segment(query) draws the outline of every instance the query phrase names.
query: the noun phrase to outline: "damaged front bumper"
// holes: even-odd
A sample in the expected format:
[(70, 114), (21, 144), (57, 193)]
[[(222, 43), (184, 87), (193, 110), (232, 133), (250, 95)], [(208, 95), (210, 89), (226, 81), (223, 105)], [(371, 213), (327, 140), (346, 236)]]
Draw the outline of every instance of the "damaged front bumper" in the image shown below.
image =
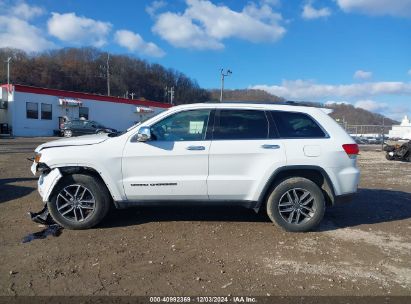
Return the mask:
[(61, 179), (62, 175), (59, 169), (57, 168), (51, 170), (48, 174), (41, 174), (38, 181), (38, 191), (40, 195), (42, 198), (43, 202), (48, 202), (53, 189), (59, 180)]

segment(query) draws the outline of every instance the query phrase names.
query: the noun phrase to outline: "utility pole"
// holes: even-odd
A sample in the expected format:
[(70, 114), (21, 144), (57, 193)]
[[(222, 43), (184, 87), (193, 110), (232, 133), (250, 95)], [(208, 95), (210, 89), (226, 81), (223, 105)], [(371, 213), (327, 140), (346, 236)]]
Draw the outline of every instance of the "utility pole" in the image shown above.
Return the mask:
[(110, 76), (109, 72), (110, 74), (109, 67), (109, 53), (107, 53), (107, 59), (106, 68), (107, 88), (107, 96), (110, 96)]
[(12, 57), (8, 57), (6, 61), (7, 63), (7, 79), (8, 89), (9, 91), (10, 79), (10, 62), (12, 59)]
[(223, 95), (224, 85), (224, 81), (225, 77), (231, 75), (232, 73), (232, 72), (229, 68), (224, 74), (224, 69), (221, 69), (220, 73), (221, 75), (221, 87), (220, 98), (220, 102), (223, 102)]
[(175, 94), (174, 87), (173, 85), (170, 89), (170, 101), (171, 105), (173, 105), (174, 97), (174, 92)]
[[(165, 101), (168, 102), (173, 105), (174, 98), (175, 92), (174, 86), (173, 86), (169, 88), (168, 87), (167, 85), (165, 88)], [(171, 96), (170, 97), (170, 98), (167, 97)]]

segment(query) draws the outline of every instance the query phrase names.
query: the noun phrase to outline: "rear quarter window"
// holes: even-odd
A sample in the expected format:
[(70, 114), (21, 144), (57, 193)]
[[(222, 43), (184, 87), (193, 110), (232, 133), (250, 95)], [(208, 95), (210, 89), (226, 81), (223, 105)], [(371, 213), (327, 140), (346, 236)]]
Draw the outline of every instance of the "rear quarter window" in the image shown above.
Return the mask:
[(275, 111), (270, 111), (272, 117), (274, 121), (278, 131), (280, 138), (325, 138), (328, 136), (325, 132), (313, 118), (306, 114), (302, 113), (293, 112)]

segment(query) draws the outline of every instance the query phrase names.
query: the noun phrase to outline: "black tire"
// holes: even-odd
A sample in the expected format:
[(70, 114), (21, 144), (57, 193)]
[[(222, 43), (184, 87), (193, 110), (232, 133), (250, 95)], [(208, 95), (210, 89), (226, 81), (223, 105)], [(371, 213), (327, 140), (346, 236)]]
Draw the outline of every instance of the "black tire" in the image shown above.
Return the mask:
[[(323, 218), (325, 211), (325, 199), (321, 189), (315, 183), (308, 179), (300, 177), (294, 177), (282, 181), (275, 186), (268, 198), (266, 206), (268, 216), (276, 225), (290, 232), (303, 232), (310, 231), (320, 223)], [(300, 198), (296, 200), (294, 199), (295, 195)], [(288, 195), (291, 195), (291, 203)], [(294, 211), (293, 215), (290, 214)]]
[[(73, 174), (62, 177), (62, 178), (59, 182), (48, 203), (48, 208), (53, 219), (64, 228), (77, 230), (82, 229), (87, 229), (95, 226), (101, 222), (104, 219), (108, 212), (111, 204), (111, 196), (105, 185), (98, 177), (82, 174)], [(77, 189), (81, 189), (81, 193), (76, 196), (78, 199), (85, 188), (86, 198), (89, 205), (84, 207), (89, 209), (82, 209), (80, 201), (79, 202), (75, 201), (78, 204), (74, 211), (65, 215), (61, 215), (74, 206), (74, 202), (70, 205), (71, 202), (66, 201), (71, 198), (64, 189), (70, 192), (71, 191)], [(60, 209), (65, 201), (69, 204), (65, 209)], [(95, 201), (92, 205), (94, 209), (90, 211), (91, 205), (91, 201)], [(82, 215), (84, 219), (80, 219)], [(74, 217), (71, 219), (68, 217)]]

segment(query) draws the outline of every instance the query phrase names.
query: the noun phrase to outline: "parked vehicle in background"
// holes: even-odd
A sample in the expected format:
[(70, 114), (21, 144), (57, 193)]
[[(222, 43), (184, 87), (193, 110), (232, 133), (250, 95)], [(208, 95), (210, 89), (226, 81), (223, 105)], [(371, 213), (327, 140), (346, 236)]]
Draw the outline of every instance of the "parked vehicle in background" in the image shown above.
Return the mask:
[(327, 110), (313, 107), (269, 104), (233, 103), (177, 105), (122, 133), (95, 135), (49, 142), (36, 147), (32, 173), (41, 172), (38, 184), (39, 192), (53, 219), (65, 228), (82, 229), (93, 227), (103, 220), (112, 204), (118, 208), (160, 204), (185, 204), (198, 205), (205, 204), (236, 205), (266, 212), (273, 222), (288, 231), (298, 232), (311, 230), (322, 220), (326, 207), (349, 199), (357, 190), (360, 173), (357, 167), (358, 144), (327, 114)]
[(80, 119), (71, 120), (64, 122), (60, 130), (62, 136), (67, 137), (90, 134), (111, 133), (115, 133), (118, 131), (114, 129), (106, 127), (99, 123), (95, 121), (84, 120)]
[(366, 138), (368, 142), (368, 144), (380, 144), (382, 143), (382, 139), (377, 137), (369, 136)]

